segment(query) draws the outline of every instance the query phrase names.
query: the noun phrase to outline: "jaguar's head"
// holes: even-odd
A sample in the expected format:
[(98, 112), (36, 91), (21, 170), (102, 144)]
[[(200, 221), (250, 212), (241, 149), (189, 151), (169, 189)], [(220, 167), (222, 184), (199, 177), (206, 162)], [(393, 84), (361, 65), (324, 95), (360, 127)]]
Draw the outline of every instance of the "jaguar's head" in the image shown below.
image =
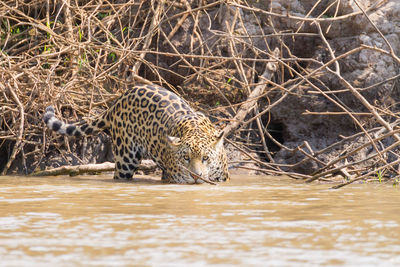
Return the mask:
[(182, 138), (167, 136), (168, 145), (172, 152), (175, 169), (170, 175), (172, 182), (192, 184), (197, 183), (202, 183), (206, 182), (211, 183), (229, 180), (229, 175), (227, 167), (227, 159), (223, 144), (223, 132), (211, 136), (201, 133), (187, 135)]

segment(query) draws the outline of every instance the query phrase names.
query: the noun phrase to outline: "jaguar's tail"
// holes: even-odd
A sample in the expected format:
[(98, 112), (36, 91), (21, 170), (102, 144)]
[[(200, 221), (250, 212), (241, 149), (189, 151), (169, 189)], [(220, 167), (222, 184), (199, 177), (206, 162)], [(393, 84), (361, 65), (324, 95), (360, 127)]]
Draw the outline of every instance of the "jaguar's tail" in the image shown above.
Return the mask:
[(46, 108), (43, 119), (46, 124), (48, 128), (61, 134), (64, 134), (70, 136), (74, 136), (78, 137), (81, 136), (90, 135), (96, 132), (108, 129), (108, 123), (105, 121), (103, 116), (96, 120), (91, 123), (84, 122), (79, 123), (71, 124), (66, 123), (56, 118), (54, 108), (50, 106)]

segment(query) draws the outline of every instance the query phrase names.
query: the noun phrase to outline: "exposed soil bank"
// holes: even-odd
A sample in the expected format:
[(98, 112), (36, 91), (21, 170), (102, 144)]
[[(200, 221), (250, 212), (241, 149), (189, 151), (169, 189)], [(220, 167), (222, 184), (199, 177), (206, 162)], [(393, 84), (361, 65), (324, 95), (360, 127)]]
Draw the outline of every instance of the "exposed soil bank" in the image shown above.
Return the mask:
[[(98, 163), (112, 160), (110, 139), (105, 135), (78, 140), (51, 135), (43, 129), (41, 118), (44, 108), (50, 104), (56, 107), (56, 112), (70, 121), (78, 121), (83, 118), (93, 118), (111, 105), (112, 101), (128, 87), (144, 78), (175, 91), (209, 116), (222, 129), (231, 123), (252, 92), (262, 83), (266, 87), (257, 95), (258, 99), (228, 139), (232, 166), (247, 164), (252, 169), (260, 169), (270, 174), (287, 173), (310, 180), (337, 174), (349, 178), (372, 178), (379, 172), (382, 177), (393, 178), (399, 175), (399, 136), (400, 88), (399, 84), (400, 4), (397, 0), (381, 1), (320, 1), (248, 1), (246, 6), (239, 1), (148, 1), (129, 3), (113, 1), (98, 5), (85, 1), (67, 1), (68, 5), (38, 1), (27, 3), (20, 1), (3, 1), (0, 5), (0, 48), (0, 170), (4, 173), (30, 173), (36, 169), (72, 164)], [(263, 79), (267, 63), (273, 61), (279, 66), (271, 79)]]

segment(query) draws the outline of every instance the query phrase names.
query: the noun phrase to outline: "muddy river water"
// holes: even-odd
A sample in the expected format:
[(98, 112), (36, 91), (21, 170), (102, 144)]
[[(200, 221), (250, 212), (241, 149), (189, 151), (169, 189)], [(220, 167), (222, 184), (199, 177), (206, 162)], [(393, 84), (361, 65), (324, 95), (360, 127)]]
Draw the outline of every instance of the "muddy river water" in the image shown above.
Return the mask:
[(145, 178), (138, 179), (133, 183), (114, 182), (110, 176), (51, 177), (43, 178), (11, 177), (0, 177), (0, 266), (255, 266), (400, 266), (400, 189), (389, 185), (358, 184), (348, 186), (338, 190), (330, 190), (330, 184), (303, 184), (284, 177), (248, 177), (234, 176), (231, 182), (219, 185), (169, 185)]

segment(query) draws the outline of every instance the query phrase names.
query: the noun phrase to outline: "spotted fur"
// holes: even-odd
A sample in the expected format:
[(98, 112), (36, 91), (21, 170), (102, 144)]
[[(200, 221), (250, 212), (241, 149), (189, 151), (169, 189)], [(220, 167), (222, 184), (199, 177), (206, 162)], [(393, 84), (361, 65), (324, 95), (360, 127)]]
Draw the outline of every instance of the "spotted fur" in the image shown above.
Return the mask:
[(217, 131), (208, 118), (202, 114), (193, 110), (182, 98), (164, 88), (154, 85), (139, 85), (132, 88), (119, 98), (112, 107), (96, 120), (91, 123), (75, 124), (67, 124), (56, 118), (52, 107), (47, 108), (43, 119), (49, 128), (59, 133), (71, 136), (78, 136), (89, 135), (102, 130), (110, 134), (113, 141), (113, 149), (116, 165), (114, 179), (131, 179), (142, 158), (149, 157), (163, 170), (162, 180), (172, 183), (201, 183), (203, 179), (196, 179), (197, 175), (209, 181), (224, 181), (229, 180), (226, 155), (223, 145), (223, 133)]

